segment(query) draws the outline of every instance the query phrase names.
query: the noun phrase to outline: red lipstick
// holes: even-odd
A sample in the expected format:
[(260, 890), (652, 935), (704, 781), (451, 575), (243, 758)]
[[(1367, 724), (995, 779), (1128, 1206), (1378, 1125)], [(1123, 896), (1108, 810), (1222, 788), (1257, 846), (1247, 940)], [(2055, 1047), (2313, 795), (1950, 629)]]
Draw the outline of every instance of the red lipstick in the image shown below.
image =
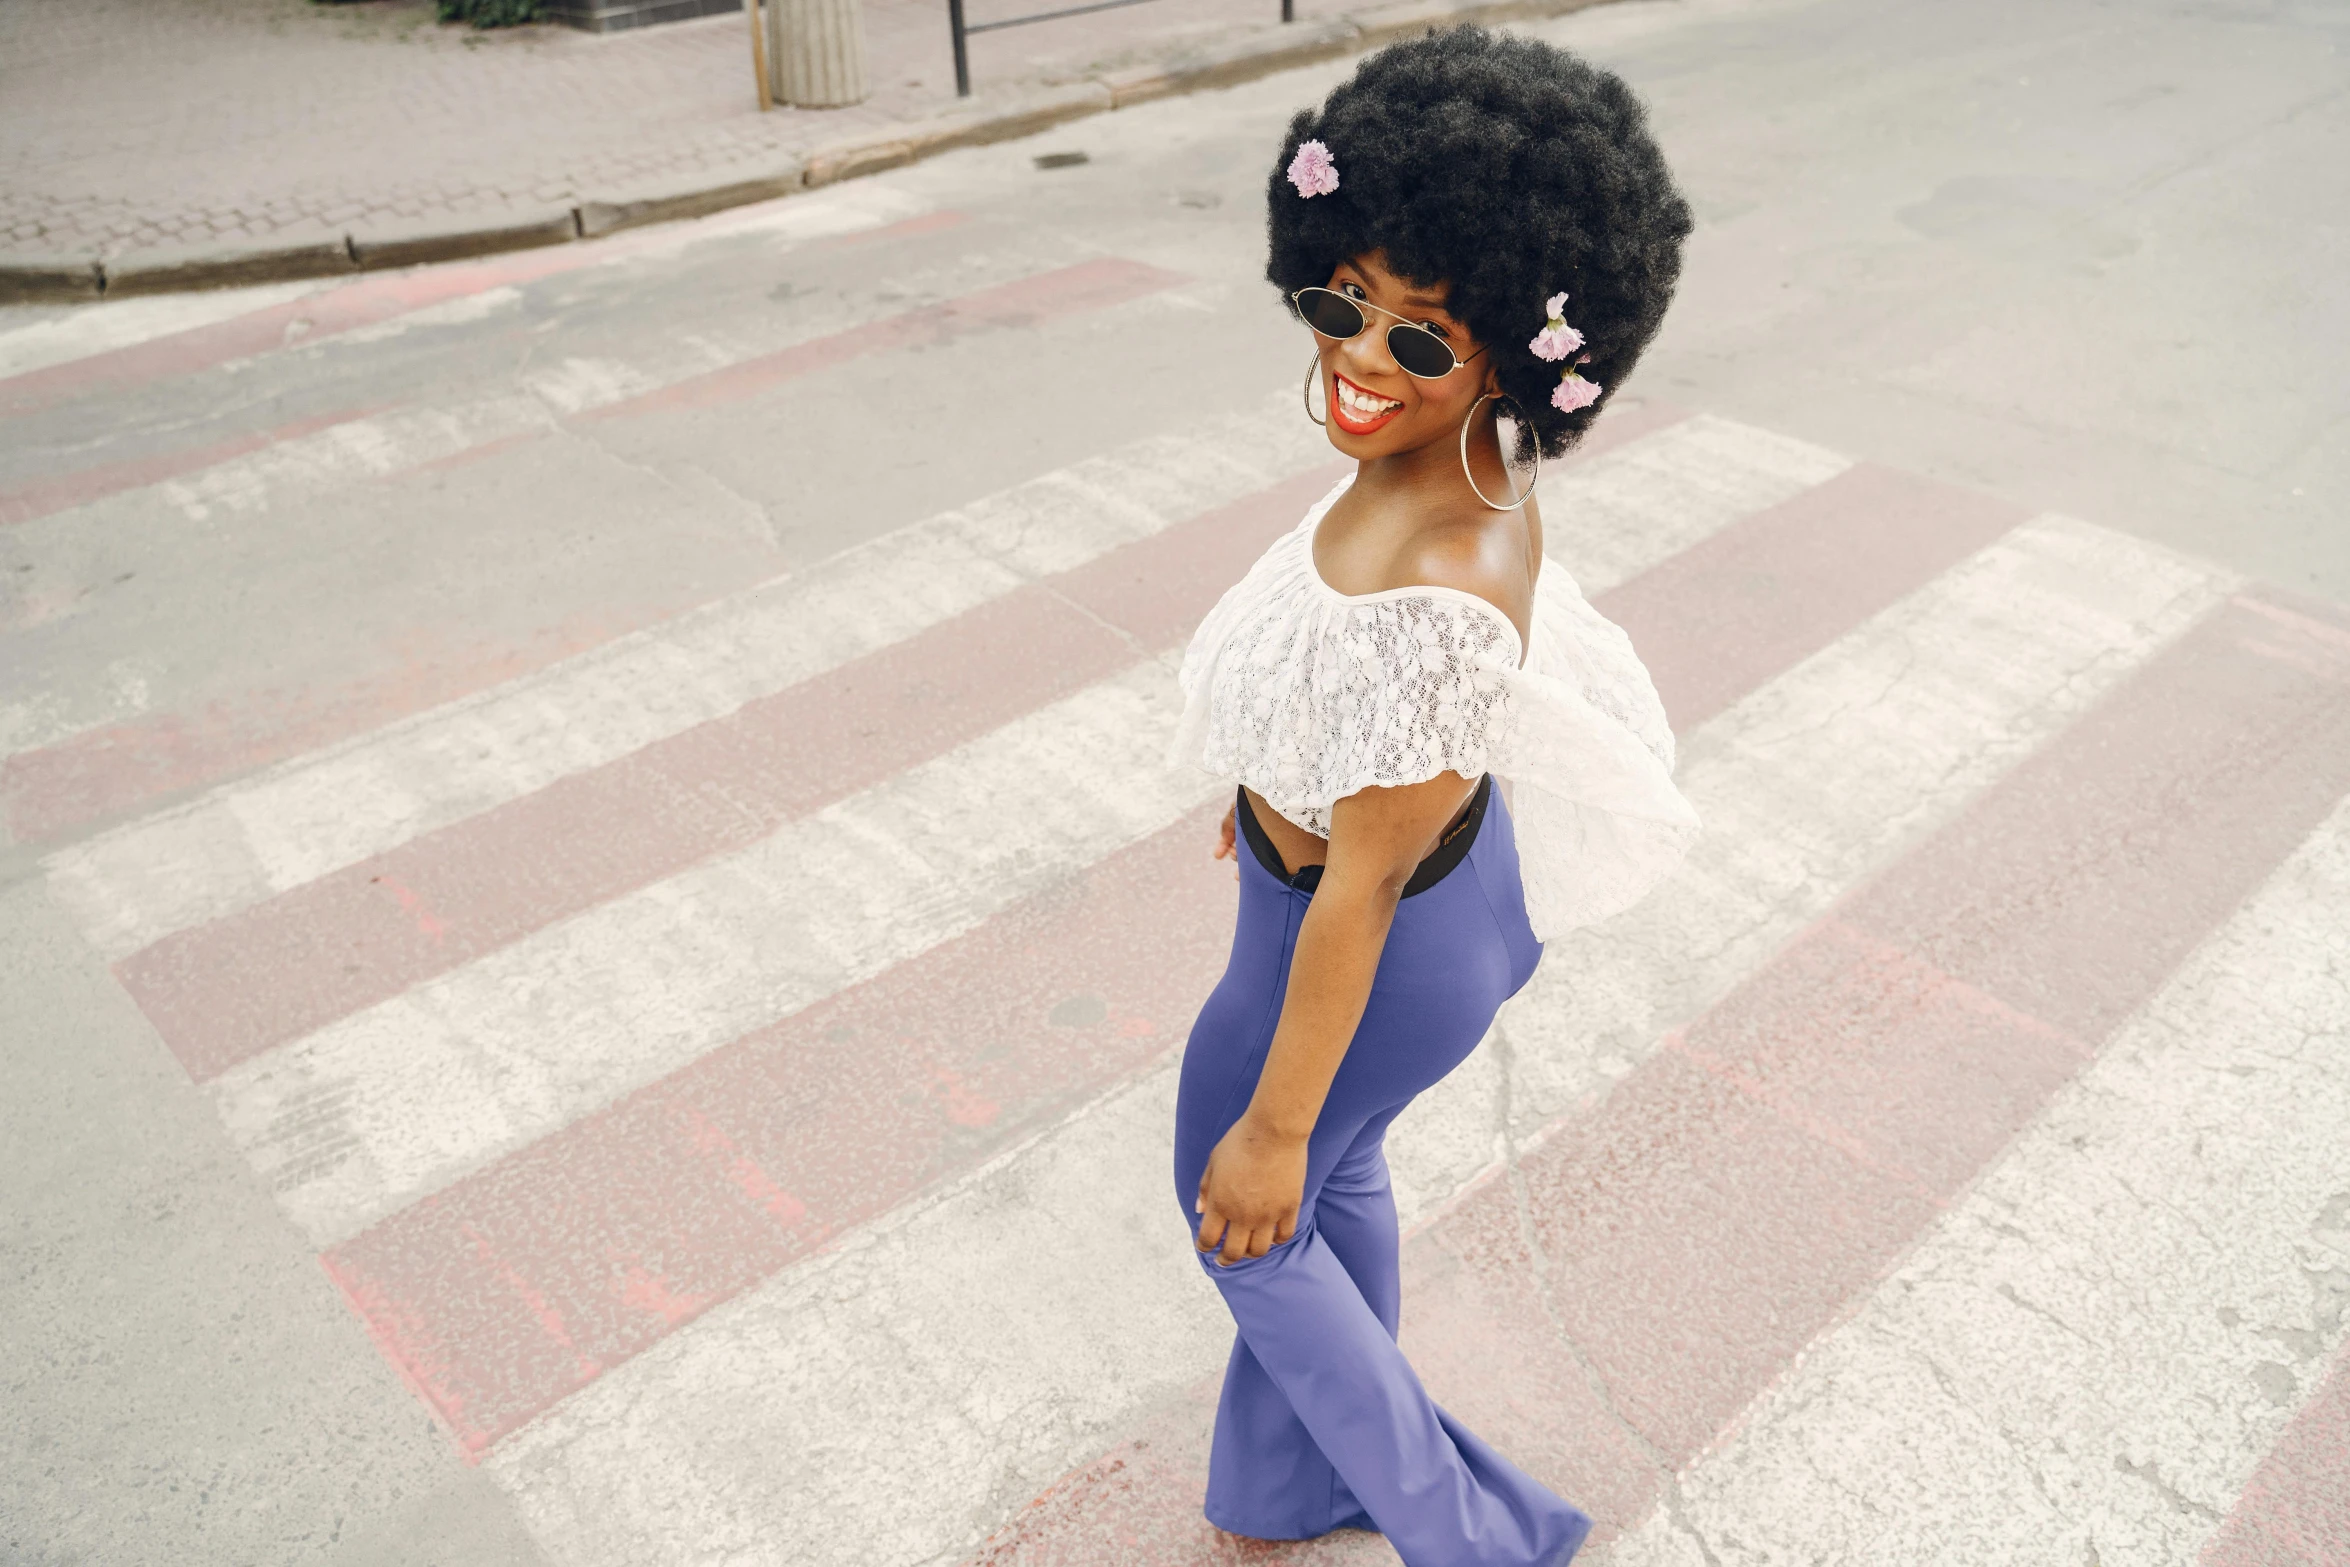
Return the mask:
[(1344, 400), (1335, 387), (1341, 384), (1368, 401), (1390, 402), (1332, 371), (1334, 386), (1329, 401), (1329, 416), (1347, 433), (1360, 436), (1374, 433), (1403, 411), (1400, 402), (1383, 413), (1367, 421), (1358, 420), (1347, 413)]

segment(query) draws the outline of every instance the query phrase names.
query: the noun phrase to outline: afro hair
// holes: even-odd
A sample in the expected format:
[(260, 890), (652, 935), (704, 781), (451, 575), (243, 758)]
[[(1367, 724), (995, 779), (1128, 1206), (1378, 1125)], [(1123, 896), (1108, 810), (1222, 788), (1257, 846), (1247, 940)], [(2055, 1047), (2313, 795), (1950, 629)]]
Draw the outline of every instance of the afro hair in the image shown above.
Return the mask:
[[(1372, 55), (1318, 108), (1295, 115), (1269, 180), (1269, 280), (1284, 293), (1327, 283), (1337, 264), (1380, 251), (1389, 269), (1418, 286), (1446, 289), (1447, 311), (1488, 347), (1502, 391), (1528, 416), (1524, 428), (1554, 457), (1577, 441), (1654, 337), (1675, 286), (1691, 216), (1645, 123), (1643, 106), (1622, 79), (1543, 42), (1462, 26), (1399, 42)], [(1550, 403), (1565, 365), (1540, 359), (1526, 346), (1545, 325), (1545, 300), (1562, 290), (1570, 296), (1563, 317), (1585, 336), (1583, 375), (1606, 389), (1598, 404), (1565, 414)], [(1303, 198), (1284, 173), (1300, 143), (1323, 142), (1341, 176), (1337, 190)]]

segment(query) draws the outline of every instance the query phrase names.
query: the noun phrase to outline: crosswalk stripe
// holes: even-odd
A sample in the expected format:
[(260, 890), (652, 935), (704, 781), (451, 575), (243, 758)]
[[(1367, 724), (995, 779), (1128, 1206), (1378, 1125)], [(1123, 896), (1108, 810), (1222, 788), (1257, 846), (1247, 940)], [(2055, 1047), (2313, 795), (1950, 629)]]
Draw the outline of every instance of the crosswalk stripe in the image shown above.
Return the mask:
[[(2350, 1535), (2350, 1349), (2338, 1350), (2331, 1374), (2281, 1435), (2237, 1497), (2236, 1504), (2202, 1555), (2202, 1567), (2326, 1567)], [(2320, 1259), (2324, 1277), (2331, 1286), (2339, 1280), (2350, 1257), (2350, 1241), (2338, 1223), (2327, 1227), (2321, 1214), (2321, 1228), (2331, 1229), (2330, 1254)], [(2345, 1192), (2331, 1195), (2325, 1214), (2340, 1214)], [(2335, 1287), (2337, 1323), (2343, 1289)]]
[[(105, 956), (118, 959), (177, 932), (213, 920), (658, 741), (903, 638), (1030, 581), (1285, 479), (1328, 455), (1321, 434), (1292, 413), (1286, 390), (1252, 412), (1126, 446), (896, 532), (816, 566), (486, 693), (247, 780), (48, 857), (51, 885)], [(1551, 481), (1600, 559), (1603, 586), (1616, 556), (1668, 547), (1840, 471), (1844, 461), (1811, 447), (1708, 418), (1656, 431)], [(1641, 422), (1637, 413), (1603, 419), (1598, 435)]]
[[(1595, 598), (1707, 539), (1730, 524), (1831, 481), (1851, 465), (1849, 459), (1820, 447), (1715, 416), (1698, 414), (1542, 479), (1538, 492), (1547, 536), (1546, 557), (1566, 564), (1586, 596)], [(1612, 413), (1594, 432), (1605, 436), (1624, 415)]]
[(190, 448), (167, 451), (32, 480), (0, 493), (0, 528), (23, 524), (127, 491), (153, 486), (226, 463), (230, 460), (371, 417), (374, 410), (346, 410), (307, 416), (272, 427)]
[[(1029, 585), (910, 640), (623, 758), (284, 895), (245, 914), (167, 939), (118, 964), (117, 976), (198, 1080), (499, 950), (515, 940), (713, 857), (748, 849), (780, 827), (1126, 667), (1136, 652), (1125, 638), (1058, 594)], [(1020, 658), (988, 656), (1000, 645), (1017, 645)]]
[(1117, 257), (1100, 257), (1010, 281), (753, 357), (594, 407), (585, 417), (602, 420), (704, 409), (756, 395), (787, 381), (879, 352), (932, 345), (969, 330), (1032, 325), (1040, 319), (1125, 303), (1181, 284), (1181, 275), (1148, 264)]
[[(1684, 741), (1681, 784), (1709, 826), (1680, 877), (1630, 914), (1552, 945), (1528, 990), (1506, 1007), (1484, 1049), (1404, 1113), (1388, 1143), (1405, 1225), (1427, 1227), (1494, 1173), (1494, 1160), (1560, 1126), (1579, 1127), (1649, 1056), (1663, 1032), (1717, 1002), (1892, 854), (1957, 817), (1983, 790), (2210, 611), (2229, 579), (2125, 537), (2066, 519), (2045, 518), (2024, 527), (1750, 696)], [(1178, 1392), (1164, 1423), (1196, 1443), (1186, 1456), (1161, 1432), (1071, 1476), (987, 1558), (992, 1562), (1183, 1561), (1208, 1548), (1197, 1506), (1213, 1382)], [(1449, 1319), (1474, 1336), (1484, 1318), (1443, 1293), (1442, 1278), (1457, 1273), (1419, 1247), (1407, 1293), (1406, 1331), (1416, 1356), (1444, 1343)], [(1612, 1472), (1588, 1453), (1565, 1481), (1580, 1501), (1641, 1494), (1644, 1459), (1615, 1453)], [(1539, 1453), (1550, 1425), (1589, 1412), (1599, 1432), (1613, 1427), (1576, 1387), (1529, 1383), (1522, 1396), (1545, 1411), (1528, 1443)], [(1479, 1287), (1540, 1317), (1523, 1276), (1479, 1277)], [(1112, 1532), (1157, 1543), (1117, 1558), (1096, 1554)]]
[(1169, 668), (1146, 662), (794, 823), (751, 848), (614, 901), (222, 1074), (213, 1095), (231, 1134), (313, 1240), (326, 1245), (498, 1153), (525, 1144), (724, 1043), (909, 958), (1176, 819), (1208, 798), (1208, 781), (1164, 768), (1160, 753), (1175, 720)]
[(551, 669), (217, 790), (190, 803), (48, 856), (51, 886), (106, 957), (119, 958), (625, 756), (896, 643), (1034, 581), (1290, 478), (1328, 451), (1321, 434), (1268, 401), (1179, 435), (1149, 437), (895, 531), (815, 565), (565, 661)]
[(885, 973), (737, 1039), (627, 1099), (394, 1214), (329, 1251), (327, 1267), (468, 1450), (478, 1451), (694, 1318), (994, 1150), (1026, 1137), (1166, 1055), (1229, 943), (1230, 873), (1206, 855), (1220, 803), (1212, 803)]
[[(1680, 1477), (1678, 1508), (1653, 1516), (1607, 1556), (1614, 1567), (1724, 1567), (1782, 1561), (2193, 1562), (2343, 1341), (2350, 1292), (2350, 1063), (2343, 910), (2350, 905), (2350, 803), (2344, 803), (2266, 886), (2210, 939), (1854, 1314), (1808, 1350), (1725, 1443)], [(2290, 1503), (2269, 1513), (2290, 1530), (2323, 1517), (2323, 1507)], [(2219, 1548), (2205, 1561), (2293, 1561)], [(2350, 1467), (2338, 1445), (2329, 1460), (2338, 1488)], [(2248, 1513), (2241, 1537), (2268, 1534)]]
[(669, 619), (707, 600), (689, 588), (682, 597), (659, 591), (607, 609), (562, 613), (517, 639), (487, 634), (454, 621), (428, 651), (402, 661), (395, 675), (363, 672), (302, 687), (258, 689), (187, 714), (157, 702), (152, 676), (123, 665), (108, 692), (78, 697), (46, 692), (22, 703), (0, 703), (0, 728), (16, 721), (27, 746), (0, 760), (0, 842), (53, 847), (95, 835), (94, 824), (126, 821), (153, 813), (160, 801), (190, 798), (229, 779), (254, 777), (293, 758), (338, 747), (357, 735), (403, 723), (418, 713), (472, 698)]
[[(846, 1239), (840, 1250), (796, 1267), (605, 1375), (489, 1454), (555, 1552), (583, 1560), (666, 1559), (654, 1511), (633, 1512), (615, 1471), (643, 1465), (646, 1507), (656, 1493), (714, 1530), (752, 1529), (797, 1543), (795, 1561), (913, 1560), (973, 1537), (1142, 1408), (1220, 1361), (1229, 1331), (1175, 1242), (1160, 1147), (1172, 1080), (1165, 1066), (985, 1172)], [(2190, 569), (2142, 550), (2136, 579), (2074, 585), (2066, 569), (2106, 548), (2128, 560), (2135, 547), (2101, 534), (2066, 561), (2059, 546), (1901, 629), (1918, 635), (1906, 658), (1885, 658), (1907, 638), (1885, 637), (1856, 678), (1817, 686), (1835, 705), (1793, 713), (1767, 691), (1751, 699), (1765, 744), (1740, 774), (1733, 745), (1698, 807), (1729, 793), (1783, 800), (1805, 826), (1801, 846), (1915, 830), (1916, 817), (1885, 816), (1880, 799), (1914, 776), (1928, 798), (1950, 759), (1933, 746), (1894, 749), (1887, 787), (1846, 798), (1779, 773), (1806, 760), (1860, 770), (1858, 745), (1890, 712), (1972, 734), (1994, 768), (2033, 727), (2001, 704), (2063, 708), (2072, 690), (2100, 685), (2162, 639), (2164, 617), (2198, 578)], [(2026, 629), (2054, 611), (2071, 611), (2042, 668), (2028, 665), (2029, 635), (2018, 633), (2018, 669), (1974, 679), (1958, 629), (2011, 612)], [(1023, 1265), (1013, 1236), (1051, 1237), (1086, 1236), (1087, 1278)], [(809, 1455), (762, 1482), (722, 1455), (739, 1450)], [(1745, 889), (1726, 895), (1702, 873), (1674, 889), (1679, 898), (1719, 896), (1764, 919)], [(1652, 986), (1675, 983), (1678, 948), (1636, 965)], [(1021, 1323), (1022, 1346), (992, 1344), (987, 1336), (1006, 1320)], [(923, 1515), (904, 1508), (904, 1477), (920, 1474)], [(1816, 742), (1766, 749), (1770, 736), (1809, 729)], [(1759, 866), (1775, 882), (1803, 882), (1802, 866)], [(1015, 1429), (1027, 1410), (1052, 1411), (1048, 1429)], [(1691, 743), (1693, 785), (1708, 747), (1702, 734)], [(898, 1345), (924, 1345), (919, 1364), (903, 1364)], [(1165, 1321), (1173, 1300), (1186, 1304), (1180, 1332)], [(2005, 731), (1979, 736), (1985, 719), (2005, 716)], [(993, 1271), (974, 1276), (972, 1257), (994, 1258)], [(1627, 1011), (1647, 1012), (1637, 993), (1622, 998)]]
[(931, 1560), (985, 1530), (1071, 1461), (1110, 1437), (1133, 1407), (1223, 1361), (1230, 1323), (1185, 1254), (1162, 1150), (1175, 1100), (1170, 1062), (928, 1199), (901, 1208), (607, 1373), (482, 1458), (550, 1559), (590, 1567), (739, 1558), (843, 1567)]
[(2025, 517), (2023, 510), (1991, 502), (1984, 496), (1863, 463), (1790, 500), (1713, 534), (1675, 559), (1672, 570), (1645, 574), (1608, 596), (1607, 609), (1642, 647), (1657, 647), (1650, 671), (1676, 725), (1694, 727), (1726, 708), (1750, 687), (1744, 672), (1754, 667), (1789, 668), (1884, 605), (1888, 588), (1903, 590), (1962, 560)]
[(719, 235), (761, 231), (786, 244), (865, 233), (876, 237), (933, 226), (949, 214), (923, 212), (914, 197), (886, 186), (842, 186), (813, 198), (604, 241), (595, 247), (543, 249), (363, 278), (339, 285), (298, 287), (297, 296), (239, 310), (234, 303), (252, 294), (165, 297), (110, 303), (108, 309), (11, 333), (0, 339), (0, 418), (21, 416), (81, 397), (127, 392), (167, 377), (192, 374), (373, 329), (457, 299), (572, 271), (669, 255)]

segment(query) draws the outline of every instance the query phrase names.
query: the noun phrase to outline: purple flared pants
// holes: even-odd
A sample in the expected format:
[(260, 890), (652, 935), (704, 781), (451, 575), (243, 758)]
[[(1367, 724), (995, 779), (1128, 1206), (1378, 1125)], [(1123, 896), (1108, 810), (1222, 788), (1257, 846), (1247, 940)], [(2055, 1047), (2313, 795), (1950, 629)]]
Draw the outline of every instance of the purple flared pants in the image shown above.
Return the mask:
[[(1265, 1539), (1310, 1538), (1341, 1527), (1378, 1529), (1410, 1567), (1556, 1567), (1572, 1558), (1591, 1528), (1588, 1517), (1522, 1472), (1433, 1403), (1399, 1348), (1399, 1236), (1382, 1141), (1397, 1113), (1473, 1051), (1499, 1006), (1529, 979), (1542, 951), (1526, 922), (1512, 826), (1502, 800), (1482, 797), (1466, 857), (1401, 902), (1362, 1018), (1312, 1134), (1300, 1221), (1290, 1242), (1228, 1267), (1200, 1257), (1238, 1325), (1216, 1418), (1205, 1513), (1219, 1529)], [(1193, 1026), (1183, 1059), (1175, 1139), (1175, 1185), (1189, 1233), (1199, 1179), (1212, 1148), (1246, 1107), (1266, 1058), (1316, 872), (1286, 878), (1263, 841), (1241, 853), (1237, 932), (1228, 969)]]

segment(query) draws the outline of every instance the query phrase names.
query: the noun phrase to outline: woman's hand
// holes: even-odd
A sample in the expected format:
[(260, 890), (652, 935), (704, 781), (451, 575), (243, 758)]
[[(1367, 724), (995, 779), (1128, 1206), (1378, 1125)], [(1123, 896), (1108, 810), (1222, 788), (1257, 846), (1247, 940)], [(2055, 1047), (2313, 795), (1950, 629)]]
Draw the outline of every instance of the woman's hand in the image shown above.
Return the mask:
[(1307, 1165), (1308, 1138), (1277, 1132), (1245, 1113), (1213, 1149), (1200, 1183), (1196, 1207), (1202, 1216), (1195, 1244), (1202, 1253), (1221, 1249), (1220, 1267), (1248, 1257), (1259, 1257), (1293, 1237), (1302, 1197)]
[(1211, 858), (1219, 860), (1230, 857), (1234, 862), (1234, 874), (1237, 881), (1239, 874), (1239, 862), (1236, 846), (1236, 807), (1227, 811), (1221, 823), (1219, 841)]

